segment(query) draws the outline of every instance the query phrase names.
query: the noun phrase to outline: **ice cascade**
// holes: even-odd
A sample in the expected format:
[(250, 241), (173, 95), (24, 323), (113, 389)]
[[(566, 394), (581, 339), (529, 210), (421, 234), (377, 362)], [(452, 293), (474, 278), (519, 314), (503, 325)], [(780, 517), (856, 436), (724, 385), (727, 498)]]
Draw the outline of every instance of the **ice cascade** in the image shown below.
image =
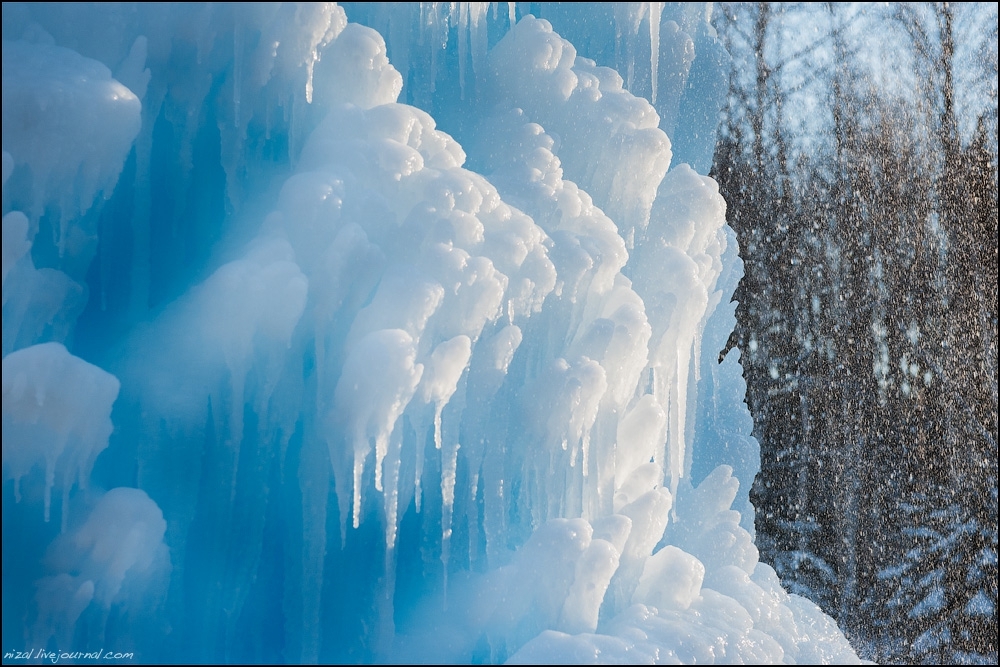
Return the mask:
[(772, 568), (758, 561), (748, 489), (759, 464), (736, 350), (716, 359), (736, 321), (731, 298), (743, 271), (716, 182), (707, 177), (727, 61), (708, 22), (710, 8), (673, 3), (540, 6), (541, 18), (527, 14), (525, 3), (347, 3), (39, 5), (3, 4), (3, 294), (4, 648), (134, 651), (135, 661), (632, 663), (858, 661), (842, 633), (815, 605), (783, 590)]

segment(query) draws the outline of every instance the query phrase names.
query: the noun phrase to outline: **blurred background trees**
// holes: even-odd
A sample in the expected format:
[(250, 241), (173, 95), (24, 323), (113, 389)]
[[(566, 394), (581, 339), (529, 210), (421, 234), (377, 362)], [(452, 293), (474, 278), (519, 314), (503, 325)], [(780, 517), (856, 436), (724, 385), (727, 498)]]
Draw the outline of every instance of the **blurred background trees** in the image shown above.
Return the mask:
[(738, 235), (747, 273), (737, 294), (738, 324), (729, 344), (741, 347), (750, 408), (762, 450), (762, 468), (751, 494), (757, 509), (758, 546), (789, 589), (812, 599), (835, 617), (864, 656), (880, 662), (997, 663), (997, 10), (995, 5), (934, 3), (894, 5), (722, 3), (712, 21), (734, 60), (729, 103), (712, 170), (729, 204), (729, 222)]

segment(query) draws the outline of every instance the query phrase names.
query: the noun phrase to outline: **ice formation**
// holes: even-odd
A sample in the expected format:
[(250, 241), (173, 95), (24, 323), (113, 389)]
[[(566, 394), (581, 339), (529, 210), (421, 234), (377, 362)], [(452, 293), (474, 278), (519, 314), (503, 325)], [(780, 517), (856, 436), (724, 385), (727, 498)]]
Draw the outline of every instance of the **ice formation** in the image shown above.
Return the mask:
[(45, 469), (44, 520), (49, 521), (51, 492), (56, 485), (62, 491), (64, 523), (66, 519), (66, 505), (74, 482), (85, 488), (97, 457), (107, 446), (112, 429), (111, 408), (118, 395), (120, 383), (113, 375), (73, 355), (60, 343), (47, 342), (20, 349), (3, 357), (3, 458), (4, 478), (12, 480), (15, 499), (20, 500), (20, 481), (36, 466)]
[[(126, 646), (142, 661), (831, 662), (858, 659), (834, 623), (806, 600), (784, 593), (772, 569), (758, 561), (747, 489), (759, 465), (735, 350), (719, 365), (716, 358), (735, 322), (731, 298), (742, 271), (717, 185), (706, 177), (725, 72), (706, 9), (661, 3), (554, 7), (548, 20), (524, 14), (522, 3), (429, 3), (368, 6), (325, 3), (51, 6), (4, 3), (3, 278), (4, 569), (24, 575), (4, 587), (4, 649), (26, 641), (63, 650)], [(53, 488), (64, 498), (48, 522)], [(580, 36), (579, 50), (559, 32)]]

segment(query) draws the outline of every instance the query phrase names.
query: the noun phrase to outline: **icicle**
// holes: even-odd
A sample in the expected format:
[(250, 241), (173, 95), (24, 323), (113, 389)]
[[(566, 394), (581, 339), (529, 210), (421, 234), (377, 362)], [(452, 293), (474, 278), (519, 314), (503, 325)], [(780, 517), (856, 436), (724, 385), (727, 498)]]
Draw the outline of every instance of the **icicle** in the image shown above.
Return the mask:
[(245, 379), (246, 373), (242, 368), (230, 363), (229, 367), (231, 382), (229, 429), (230, 436), (228, 444), (231, 449), (232, 467), (230, 486), (230, 501), (235, 501), (239, 457), (243, 433), (244, 399)]
[(72, 218), (71, 209), (66, 206), (62, 206), (60, 212), (60, 219), (55, 240), (58, 250), (58, 256), (61, 261), (65, 258), (66, 244), (69, 231), (69, 224)]
[(477, 498), (479, 481), (479, 473), (472, 473), (470, 476), (469, 492), (468, 497), (469, 502), (468, 506), (474, 510), (466, 512), (467, 523), (467, 527), (469, 538), (469, 562), (474, 564), (478, 557), (478, 538), (479, 530)]
[(313, 89), (314, 69), (317, 58), (314, 51), (313, 57), (306, 63), (307, 75), (305, 87), (305, 99), (308, 104), (312, 104), (313, 94)]
[(516, 2), (508, 2), (508, 17), (511, 29), (516, 23)]
[[(305, 664), (315, 664), (319, 662), (320, 628), (325, 557), (327, 546), (327, 504), (330, 482), (330, 463), (323, 454), (324, 449), (320, 443), (307, 441), (303, 444), (298, 473), (299, 486), (302, 496), (302, 541), (301, 554), (289, 549), (286, 557), (290, 560), (297, 554), (299, 563), (290, 564), (289, 571), (301, 566), (301, 578), (285, 576), (285, 596), (286, 604), (293, 600), (301, 600), (302, 627), (301, 656), (299, 661)], [(346, 508), (341, 506), (342, 547), (346, 528)], [(338, 499), (346, 497), (345, 490), (341, 489), (340, 480), (336, 480)]]
[(376, 455), (375, 466), (375, 487), (377, 491), (382, 492), (384, 491), (382, 480), (382, 465), (388, 452), (388, 440), (390, 439), (383, 434), (379, 434), (376, 438), (375, 457)]
[(374, 431), (375, 445), (375, 487), (382, 492), (382, 464), (388, 452), (390, 437), (420, 381), (424, 366), (414, 363), (416, 353), (413, 339), (404, 331), (397, 329), (382, 329), (365, 336), (355, 347), (344, 366), (334, 395), (335, 411), (339, 423), (348, 427), (353, 435), (354, 462), (353, 466), (354, 528), (360, 526), (361, 490), (365, 461), (371, 449), (370, 434)]
[(348, 456), (336, 456), (342, 452), (337, 451), (338, 445), (335, 439), (331, 438), (326, 441), (327, 449), (330, 459), (330, 463), (334, 479), (339, 517), (340, 539), (341, 550), (345, 547), (347, 536), (347, 519), (353, 499), (353, 491), (350, 496), (346, 489), (349, 477), (353, 483), (353, 475), (347, 475), (347, 468), (352, 465)]
[(417, 444), (415, 454), (415, 473), (414, 477), (415, 483), (415, 508), (418, 513), (421, 511), (422, 503), (422, 477), (424, 465), (426, 441), (427, 441), (427, 430), (424, 426), (418, 425), (415, 429), (417, 433)]
[(469, 2), (459, 2), (459, 9), (458, 32), (460, 98), (464, 100), (465, 96), (466, 62), (468, 55), (469, 10)]
[(419, 23), (418, 46), (426, 46), (426, 28), (430, 22), (429, 19), (428, 7), (429, 3), (423, 2), (419, 2)]
[(376, 595), (377, 613), (378, 617), (375, 644), (384, 647), (391, 646), (396, 638), (394, 616), (394, 595), (396, 587), (396, 565), (397, 557), (394, 549), (390, 549), (385, 552), (384, 569), (384, 575), (379, 583), (381, 590), (381, 595)]
[(485, 535), (487, 562), (495, 566), (502, 557), (505, 549), (504, 536), (506, 532), (505, 512), (506, 504), (503, 470), (503, 448), (500, 442), (485, 442), (486, 454), (483, 463), (482, 484), (484, 484), (483, 530)]
[(389, 446), (385, 460), (383, 501), (385, 514), (385, 543), (387, 555), (394, 552), (396, 541), (399, 521), (398, 517), (399, 495), (399, 478), (401, 465), (402, 433), (402, 428), (396, 427), (389, 439)]
[(646, 15), (649, 3), (614, 3), (614, 15), (616, 38), (616, 57), (621, 68), (622, 59), (620, 44), (624, 41), (625, 87), (631, 91), (633, 84), (635, 64), (636, 41), (642, 18)]
[[(314, 338), (313, 342), (315, 363), (316, 383), (316, 387), (324, 387), (326, 355), (326, 342), (324, 326), (315, 321), (314, 332)], [(315, 406), (317, 414), (322, 414), (323, 409), (321, 392), (317, 392), (316, 397)]]
[(449, 33), (449, 28), (448, 23), (449, 13), (446, 13), (442, 5), (449, 4), (449, 11), (451, 3), (430, 3), (431, 17), (429, 23), (432, 29), (430, 84), (430, 92), (435, 92), (436, 88), (437, 63), (439, 55), (439, 51), (446, 51)]
[(68, 527), (68, 520), (69, 514), (68, 510), (70, 490), (72, 482), (71, 475), (65, 474), (63, 480), (61, 504), (61, 519), (60, 532), (65, 533)]
[(442, 545), (441, 558), (444, 574), (444, 585), (445, 597), (447, 594), (447, 583), (450, 553), (450, 542), (452, 534), (452, 516), (453, 512), (457, 469), (457, 458), (460, 444), (456, 442), (442, 449), (441, 478), (442, 506)]
[(55, 482), (55, 462), (54, 458), (50, 456), (46, 456), (45, 486), (44, 509), (44, 520), (47, 524), (50, 520), (51, 500), (51, 495)]
[(441, 427), (442, 417), (442, 413), (445, 403), (444, 401), (438, 401), (435, 403), (434, 426), (434, 431), (435, 449), (440, 450), (442, 446)]
[(713, 305), (706, 312), (698, 326), (693, 342), (693, 359), (695, 360), (694, 367), (694, 381), (696, 385), (701, 381), (701, 345), (705, 327), (712, 314)]
[(292, 95), (284, 108), (288, 127), (287, 152), (289, 163), (294, 166), (296, 162), (302, 142), (301, 132), (296, 103), (297, 96)]
[(684, 476), (683, 466), (685, 458), (685, 427), (688, 368), (690, 361), (690, 348), (685, 352), (679, 345), (677, 351), (677, 364), (674, 375), (673, 400), (671, 411), (675, 413), (671, 421), (672, 432), (670, 457), (669, 461), (671, 473), (671, 494), (676, 497), (679, 478)]
[(472, 3), (470, 8), (472, 60), (477, 90), (480, 85), (480, 80), (484, 76), (488, 47), (486, 14), (488, 10), (488, 3)]
[(360, 525), (361, 503), (361, 487), (364, 469), (364, 461), (367, 455), (367, 445), (360, 447), (355, 442), (354, 453), (353, 476), (353, 501), (352, 505), (353, 515), (353, 528), (357, 529)]
[(234, 128), (239, 129), (241, 125), (240, 111), (243, 73), (244, 29), (241, 20), (235, 19), (233, 42), (234, 47), (233, 84), (233, 118)]
[(649, 25), (650, 35), (651, 69), (652, 97), (651, 102), (655, 105), (657, 96), (658, 76), (660, 29), (660, 23), (661, 15), (664, 3), (660, 2), (651, 2), (649, 5)]

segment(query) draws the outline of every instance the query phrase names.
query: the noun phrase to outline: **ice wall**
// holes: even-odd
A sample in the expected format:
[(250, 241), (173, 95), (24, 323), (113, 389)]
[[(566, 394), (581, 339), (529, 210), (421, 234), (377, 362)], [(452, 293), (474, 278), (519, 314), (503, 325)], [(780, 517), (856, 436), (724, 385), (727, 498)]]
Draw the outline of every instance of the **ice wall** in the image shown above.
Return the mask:
[[(521, 4), (426, 3), (371, 7), (320, 4), (47, 6), (7, 3), (4, 7), (3, 391), (4, 569), (24, 575), (4, 588), (4, 649), (31, 641), (46, 649), (128, 648), (139, 661), (810, 662), (857, 659), (837, 627), (808, 601), (783, 593), (772, 570), (757, 560), (747, 490), (759, 464), (735, 351), (720, 365), (716, 357), (734, 323), (732, 297), (742, 270), (718, 188), (704, 173), (714, 140), (717, 79), (724, 74), (704, 9), (659, 3), (548, 9), (553, 22), (523, 14)], [(581, 52), (556, 30), (588, 36)], [(681, 144), (695, 166), (677, 163)], [(346, 20), (355, 15), (381, 31)]]

